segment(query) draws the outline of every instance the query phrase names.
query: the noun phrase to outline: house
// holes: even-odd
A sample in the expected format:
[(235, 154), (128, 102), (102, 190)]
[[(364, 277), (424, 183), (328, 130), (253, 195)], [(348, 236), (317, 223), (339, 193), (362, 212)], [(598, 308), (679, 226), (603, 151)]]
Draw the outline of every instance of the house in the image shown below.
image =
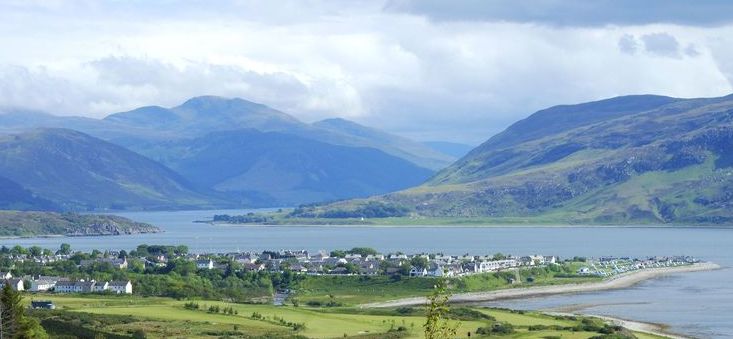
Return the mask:
[(95, 281), (57, 281), (55, 288), (55, 292), (62, 293), (85, 293), (92, 292), (95, 285)]
[(103, 292), (107, 290), (109, 286), (109, 283), (107, 282), (97, 282), (99, 283), (95, 283), (92, 287), (92, 292)]
[(423, 277), (428, 275), (428, 272), (426, 268), (418, 267), (414, 267), (414, 266), (410, 269), (409, 274), (412, 277)]
[(40, 278), (31, 281), (30, 291), (37, 292), (48, 291), (54, 288), (58, 279), (40, 279)]
[(259, 264), (254, 263), (250, 263), (248, 264), (244, 264), (243, 267), (245, 270), (250, 271), (261, 271), (265, 269), (266, 267), (265, 265), (261, 263)]
[(5, 284), (6, 284), (10, 285), (13, 290), (18, 291), (24, 291), (24, 283), (22, 279), (16, 278), (12, 278), (10, 279), (5, 279)]
[(210, 270), (214, 268), (214, 262), (210, 259), (205, 259), (203, 260), (197, 260), (196, 263), (197, 269), (208, 269)]
[(591, 274), (590, 273), (590, 269), (587, 267), (582, 267), (576, 271), (578, 272), (576, 273), (583, 275)]
[(345, 267), (336, 267), (329, 272), (330, 274), (343, 275), (349, 274), (348, 269)]
[(115, 293), (120, 294), (132, 294), (132, 286), (131, 281), (127, 280), (128, 281), (113, 281), (108, 284), (108, 290)]
[(452, 276), (453, 272), (449, 270), (443, 269), (445, 268), (440, 265), (431, 265), (430, 269), (426, 271), (428, 276), (437, 277)]
[(50, 309), (52, 310), (56, 308), (53, 302), (51, 301), (31, 301), (31, 308), (34, 309)]
[(12, 274), (9, 272), (0, 272), (0, 279), (6, 280), (4, 279), (10, 279), (12, 278)]

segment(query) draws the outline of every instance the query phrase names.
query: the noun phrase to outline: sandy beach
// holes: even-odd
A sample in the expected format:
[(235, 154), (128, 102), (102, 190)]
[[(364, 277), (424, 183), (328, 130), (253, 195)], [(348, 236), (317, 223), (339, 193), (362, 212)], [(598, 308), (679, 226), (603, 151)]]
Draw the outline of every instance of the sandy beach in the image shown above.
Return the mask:
[[(545, 286), (522, 288), (513, 288), (483, 292), (476, 292), (455, 294), (450, 297), (450, 303), (463, 303), (534, 297), (539, 296), (588, 292), (626, 288), (646, 280), (661, 276), (679, 273), (714, 270), (721, 267), (717, 264), (706, 262), (685, 266), (654, 268), (625, 273), (599, 282)], [(426, 297), (414, 297), (382, 302), (365, 304), (360, 307), (395, 307), (421, 305), (426, 304)]]

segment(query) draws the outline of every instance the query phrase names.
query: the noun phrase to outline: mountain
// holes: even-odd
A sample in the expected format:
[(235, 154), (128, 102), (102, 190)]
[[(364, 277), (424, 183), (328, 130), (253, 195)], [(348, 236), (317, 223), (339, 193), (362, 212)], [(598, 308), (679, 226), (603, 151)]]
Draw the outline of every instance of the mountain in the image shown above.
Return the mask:
[(206, 134), (215, 131), (246, 128), (250, 128), (265, 131), (272, 131), (296, 129), (306, 125), (291, 116), (264, 105), (237, 98), (228, 99), (212, 96), (202, 96), (190, 99), (178, 106), (169, 109), (156, 106), (143, 107), (127, 112), (117, 113), (108, 116), (103, 120), (129, 126), (154, 128), (174, 131), (185, 132), (196, 135)]
[(464, 156), (474, 148), (474, 146), (459, 143), (439, 141), (429, 141), (427, 142), (423, 142), (424, 145), (436, 151), (441, 153), (458, 159)]
[(687, 99), (643, 95), (620, 97), (576, 105), (557, 106), (540, 111), (513, 125), (484, 143), (422, 185), (396, 193), (360, 200), (343, 202), (297, 211), (304, 216), (332, 215), (334, 210), (357, 212), (376, 204), (392, 205), (394, 211), (415, 216), (485, 217), (536, 220), (555, 223), (658, 224), (733, 224), (733, 95), (719, 98)]
[(419, 184), (431, 176), (433, 172), (373, 148), (340, 146), (277, 132), (262, 132), (252, 129), (217, 132), (190, 140), (174, 142), (164, 146), (173, 156), (162, 161), (199, 187), (207, 187), (220, 192), (225, 192), (231, 197), (270, 206), (296, 205), (309, 202), (361, 197), (399, 190)]
[[(311, 124), (306, 124), (287, 114), (264, 105), (237, 98), (225, 98), (213, 96), (203, 96), (190, 99), (178, 106), (170, 108), (152, 106), (139, 108), (131, 111), (111, 114), (102, 121), (137, 130), (146, 129), (158, 131), (158, 137), (150, 139), (145, 133), (143, 138), (119, 138), (114, 141), (150, 157), (165, 156), (156, 144), (163, 137), (169, 140), (182, 138), (200, 137), (215, 132), (234, 130), (253, 129), (263, 132), (278, 132), (340, 146), (370, 147), (407, 160), (421, 167), (437, 170), (449, 165), (455, 158), (437, 152), (416, 142), (357, 124), (343, 119), (331, 119)], [(157, 149), (154, 153), (151, 148)]]
[(3, 177), (0, 177), (0, 210), (39, 210), (59, 210), (60, 208), (57, 204), (36, 195), (15, 182)]
[[(387, 153), (410, 161), (423, 167), (436, 170), (443, 168), (458, 158), (451, 155), (445, 154), (437, 151), (420, 143), (376, 129), (364, 126), (348, 120), (339, 118), (332, 118), (319, 121), (312, 124), (314, 127), (332, 132), (332, 134), (324, 134), (319, 140), (342, 145), (369, 147), (377, 148)], [(347, 137), (333, 138), (340, 135)]]
[[(65, 129), (39, 129), (23, 133), (0, 136), (0, 176), (4, 177), (36, 195), (42, 197), (65, 209), (83, 210), (114, 209), (150, 209), (175, 208), (212, 205), (210, 199), (198, 192), (182, 177), (164, 166), (129, 150), (79, 132)], [(27, 200), (27, 195), (20, 200)]]

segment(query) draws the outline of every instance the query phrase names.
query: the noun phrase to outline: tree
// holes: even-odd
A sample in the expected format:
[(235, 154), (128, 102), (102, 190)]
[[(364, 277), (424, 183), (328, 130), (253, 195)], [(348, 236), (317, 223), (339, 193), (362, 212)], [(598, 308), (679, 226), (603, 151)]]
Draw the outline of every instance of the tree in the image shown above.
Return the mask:
[(3, 338), (47, 338), (48, 336), (45, 331), (40, 325), (37, 320), (30, 318), (26, 319), (24, 316), (24, 309), (22, 305), (22, 297), (19, 292), (13, 290), (10, 284), (6, 283), (2, 289), (0, 296), (0, 304), (2, 308), (0, 315), (2, 322), (2, 327), (1, 329)]
[(27, 249), (30, 255), (34, 257), (38, 257), (42, 255), (43, 253), (43, 248), (42, 248), (39, 246), (33, 246)]
[(496, 260), (502, 260), (507, 259), (507, 256), (500, 252), (493, 254), (493, 259)]
[(346, 252), (342, 250), (335, 250), (330, 252), (330, 257), (344, 258), (346, 256)]
[(353, 254), (357, 254), (363, 257), (365, 257), (369, 255), (375, 255), (379, 252), (372, 248), (366, 247), (355, 247), (350, 250), (346, 253)]
[(412, 257), (410, 261), (410, 264), (415, 267), (420, 268), (428, 268), (429, 262), (427, 258), (420, 256), (415, 255), (417, 256)]
[(433, 292), (428, 298), (428, 303), (426, 307), (426, 321), (423, 327), (424, 329), (425, 339), (437, 339), (452, 338), (456, 336), (457, 330), (460, 323), (451, 324), (446, 317), (450, 310), (448, 305), (449, 295), (447, 291), (447, 285), (445, 280), (441, 279), (436, 285)]
[(71, 254), (71, 245), (67, 243), (62, 243), (57, 253), (61, 255), (67, 255)]

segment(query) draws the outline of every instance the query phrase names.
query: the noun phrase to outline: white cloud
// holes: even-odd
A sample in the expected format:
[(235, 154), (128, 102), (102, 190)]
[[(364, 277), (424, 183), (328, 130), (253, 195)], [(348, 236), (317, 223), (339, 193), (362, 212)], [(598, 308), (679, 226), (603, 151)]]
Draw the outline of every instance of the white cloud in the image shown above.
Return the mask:
[(222, 2), (214, 6), (207, 2), (139, 2), (89, 3), (58, 0), (50, 5), (0, 4), (0, 105), (24, 106), (60, 114), (103, 115), (144, 105), (174, 106), (192, 96), (208, 94), (239, 97), (267, 104), (309, 121), (338, 115), (418, 138), (479, 142), (534, 111), (552, 105), (586, 101), (624, 94), (650, 93), (686, 97), (723, 95), (731, 92), (732, 70), (725, 58), (733, 52), (733, 45), (719, 41), (733, 34), (732, 26), (695, 27), (667, 24), (649, 24), (630, 26), (559, 27), (529, 23), (450, 20), (437, 22), (418, 15), (381, 11), (382, 4), (369, 1), (348, 3), (325, 1), (279, 3), (277, 9), (270, 3), (242, 1)]
[(643, 41), (646, 51), (657, 55), (671, 57), (679, 57), (680, 44), (675, 37), (667, 33), (654, 33), (641, 36), (641, 40)]

